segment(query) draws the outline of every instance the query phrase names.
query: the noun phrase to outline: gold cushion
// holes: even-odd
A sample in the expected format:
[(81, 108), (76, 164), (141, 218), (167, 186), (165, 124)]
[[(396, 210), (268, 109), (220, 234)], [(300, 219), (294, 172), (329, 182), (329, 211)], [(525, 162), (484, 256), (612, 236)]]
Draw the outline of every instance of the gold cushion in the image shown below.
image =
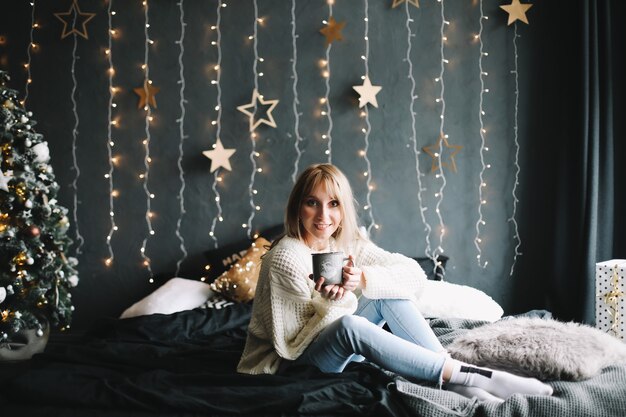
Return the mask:
[(244, 303), (250, 301), (254, 298), (257, 283), (261, 264), (261, 256), (265, 254), (270, 246), (270, 242), (262, 237), (258, 237), (252, 244), (243, 257), (217, 278), (211, 285), (211, 289), (224, 297), (233, 301)]

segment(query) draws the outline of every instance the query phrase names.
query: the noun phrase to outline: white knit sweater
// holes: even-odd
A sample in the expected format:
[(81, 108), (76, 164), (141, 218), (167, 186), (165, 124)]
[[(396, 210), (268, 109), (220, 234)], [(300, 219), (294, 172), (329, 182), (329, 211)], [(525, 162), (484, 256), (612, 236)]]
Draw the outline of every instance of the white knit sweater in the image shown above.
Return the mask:
[[(312, 272), (311, 249), (297, 239), (285, 237), (264, 257), (260, 272), (246, 344), (237, 368), (238, 372), (253, 374), (276, 373), (282, 359), (296, 360), (321, 331), (329, 324), (341, 316), (354, 313), (357, 307), (357, 296), (352, 292), (347, 292), (341, 300), (334, 301), (324, 298), (314, 288), (314, 282), (308, 277)], [(366, 284), (361, 293), (370, 299), (393, 298), (414, 300), (426, 276), (417, 262), (400, 254), (387, 252), (367, 240), (359, 239), (345, 251), (347, 255), (353, 255), (356, 264), (364, 273)]]

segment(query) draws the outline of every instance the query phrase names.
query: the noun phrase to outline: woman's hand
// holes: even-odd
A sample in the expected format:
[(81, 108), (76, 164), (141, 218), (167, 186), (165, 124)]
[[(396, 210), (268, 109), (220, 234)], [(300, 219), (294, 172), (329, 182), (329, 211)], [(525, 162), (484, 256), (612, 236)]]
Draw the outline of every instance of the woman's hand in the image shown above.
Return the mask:
[[(315, 290), (319, 292), (325, 298), (332, 300), (341, 300), (347, 291), (340, 285), (332, 284), (324, 285), (325, 277), (320, 277), (315, 283)], [(314, 279), (311, 273), (309, 277), (310, 279)]]
[(343, 272), (342, 287), (347, 291), (353, 291), (361, 286), (362, 282), (362, 270), (354, 265), (354, 259), (352, 255), (349, 255), (349, 260), (346, 266), (343, 267)]
[[(343, 267), (342, 280), (342, 284), (334, 284), (324, 285), (325, 280), (324, 277), (320, 277), (315, 283), (315, 290), (319, 292), (325, 298), (333, 300), (341, 300), (347, 291), (353, 291), (361, 286), (362, 286), (362, 277), (363, 275), (362, 270), (354, 265), (354, 259), (352, 255), (349, 255), (348, 263)], [(313, 279), (312, 274), (308, 278)]]

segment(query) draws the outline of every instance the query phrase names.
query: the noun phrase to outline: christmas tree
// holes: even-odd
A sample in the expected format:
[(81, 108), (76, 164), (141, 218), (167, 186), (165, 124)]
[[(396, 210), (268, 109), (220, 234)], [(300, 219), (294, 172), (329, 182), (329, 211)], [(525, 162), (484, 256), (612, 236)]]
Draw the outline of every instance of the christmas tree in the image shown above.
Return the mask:
[(10, 341), (18, 331), (34, 328), (40, 337), (49, 322), (51, 326), (64, 330), (68, 328), (74, 308), (71, 301), (70, 289), (79, 283), (75, 267), (79, 261), (65, 254), (72, 242), (67, 235), (68, 226), (67, 209), (57, 204), (56, 196), (59, 188), (50, 165), (48, 147), (41, 134), (36, 133), (33, 128), (36, 123), (32, 118), (32, 113), (25, 110), (18, 100), (16, 91), (6, 87), (9, 77), (6, 72), (0, 71), (0, 291), (0, 343)]

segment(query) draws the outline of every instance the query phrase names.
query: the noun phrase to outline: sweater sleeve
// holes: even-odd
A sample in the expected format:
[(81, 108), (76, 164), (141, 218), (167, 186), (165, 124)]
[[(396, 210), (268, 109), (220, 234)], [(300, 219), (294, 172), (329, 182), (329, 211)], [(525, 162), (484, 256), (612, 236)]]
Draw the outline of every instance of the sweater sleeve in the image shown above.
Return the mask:
[(349, 291), (341, 300), (329, 300), (321, 296), (314, 288), (314, 283), (308, 277), (309, 271), (303, 262), (292, 250), (280, 249), (273, 255), (269, 273), (271, 301), (270, 299), (272, 339), (273, 346), (280, 357), (291, 360), (296, 359), (319, 333), (324, 328), (338, 318), (347, 314), (351, 314), (356, 310), (357, 302), (355, 295)]
[(365, 286), (362, 290), (362, 294), (370, 299), (391, 298), (408, 299), (415, 300), (417, 293), (421, 290), (423, 282), (427, 279), (425, 273), (416, 261), (399, 253), (391, 253), (380, 248), (368, 241), (361, 241), (356, 246), (355, 263), (363, 271), (365, 279)]

